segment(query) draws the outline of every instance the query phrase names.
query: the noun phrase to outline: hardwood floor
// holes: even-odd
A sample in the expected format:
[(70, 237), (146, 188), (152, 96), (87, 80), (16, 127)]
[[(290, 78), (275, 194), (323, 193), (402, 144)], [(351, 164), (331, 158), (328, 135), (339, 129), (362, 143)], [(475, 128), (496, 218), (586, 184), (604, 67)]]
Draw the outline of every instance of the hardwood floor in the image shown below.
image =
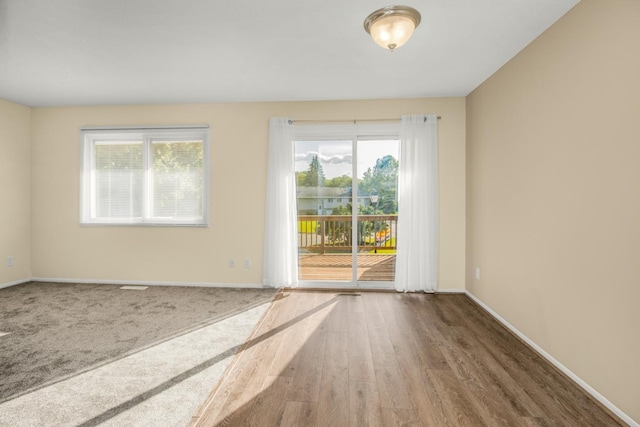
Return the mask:
[[(352, 254), (303, 254), (299, 256), (299, 280), (336, 281), (352, 281)], [(358, 281), (393, 281), (395, 276), (395, 254), (367, 254), (357, 254), (357, 263), (356, 276)]]
[(617, 426), (624, 425), (583, 392), (580, 388), (524, 344), (464, 295), (435, 295), (364, 292), (360, 294), (339, 294), (328, 292), (289, 291), (280, 293), (232, 366), (194, 417), (192, 426), (473, 426)]

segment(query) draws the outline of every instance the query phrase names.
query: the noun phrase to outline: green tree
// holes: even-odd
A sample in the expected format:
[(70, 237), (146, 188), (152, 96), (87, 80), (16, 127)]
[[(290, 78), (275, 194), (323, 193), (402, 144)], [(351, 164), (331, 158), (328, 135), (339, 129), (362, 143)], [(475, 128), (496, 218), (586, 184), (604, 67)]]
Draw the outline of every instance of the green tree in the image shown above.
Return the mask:
[(393, 214), (397, 213), (397, 183), (399, 164), (398, 160), (389, 154), (376, 160), (376, 163), (373, 168), (369, 168), (364, 172), (363, 177), (359, 184), (360, 190), (365, 194), (371, 194), (374, 190), (378, 192), (379, 197), (377, 205), (378, 210), (385, 214)]
[[(151, 144), (151, 150), (153, 165), (154, 195), (154, 210), (157, 215), (190, 215), (199, 214), (204, 187), (203, 176), (204, 159), (203, 144), (199, 142), (160, 142)], [(194, 205), (193, 201), (198, 201)]]
[(296, 173), (295, 171), (296, 181), (296, 185), (299, 186), (304, 186), (304, 185), (308, 171), (298, 171)]
[(314, 155), (305, 174), (301, 184), (302, 186), (317, 187), (323, 186), (325, 180), (326, 178), (322, 166), (319, 161), (317, 155)]
[[(358, 215), (381, 215), (384, 213), (379, 209), (375, 209), (375, 207), (370, 205), (366, 206), (359, 204), (358, 207)], [(331, 215), (352, 215), (352, 203), (350, 202), (345, 205), (338, 206), (333, 209)]]
[(132, 143), (130, 144), (96, 144), (95, 149), (95, 155), (96, 169), (113, 170), (141, 170), (143, 166), (142, 143)]
[(324, 186), (329, 187), (345, 188), (353, 186), (352, 185), (352, 178), (347, 175), (343, 175), (341, 176), (328, 179), (324, 182)]
[(341, 205), (333, 208), (332, 211), (331, 215), (351, 215), (352, 213), (352, 205), (350, 202), (345, 205)]

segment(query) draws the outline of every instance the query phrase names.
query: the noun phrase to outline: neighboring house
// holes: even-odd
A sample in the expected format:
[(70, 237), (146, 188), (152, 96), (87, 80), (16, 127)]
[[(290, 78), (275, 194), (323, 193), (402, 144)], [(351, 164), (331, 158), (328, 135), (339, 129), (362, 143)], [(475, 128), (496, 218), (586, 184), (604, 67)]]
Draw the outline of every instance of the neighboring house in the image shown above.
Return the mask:
[[(297, 196), (297, 210), (299, 215), (330, 215), (334, 208), (347, 205), (352, 199), (352, 187), (312, 187), (300, 186), (296, 188)], [(358, 204), (366, 206), (371, 205), (371, 196), (358, 191)]]

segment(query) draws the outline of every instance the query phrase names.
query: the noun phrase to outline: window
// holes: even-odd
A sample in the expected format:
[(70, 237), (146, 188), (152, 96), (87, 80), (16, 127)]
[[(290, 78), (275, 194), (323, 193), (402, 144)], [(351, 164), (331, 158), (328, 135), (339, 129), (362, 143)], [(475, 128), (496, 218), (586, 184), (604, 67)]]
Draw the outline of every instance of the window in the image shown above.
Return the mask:
[(81, 224), (189, 225), (206, 226), (208, 221), (208, 126), (194, 127), (178, 127), (107, 129), (82, 128), (82, 155)]

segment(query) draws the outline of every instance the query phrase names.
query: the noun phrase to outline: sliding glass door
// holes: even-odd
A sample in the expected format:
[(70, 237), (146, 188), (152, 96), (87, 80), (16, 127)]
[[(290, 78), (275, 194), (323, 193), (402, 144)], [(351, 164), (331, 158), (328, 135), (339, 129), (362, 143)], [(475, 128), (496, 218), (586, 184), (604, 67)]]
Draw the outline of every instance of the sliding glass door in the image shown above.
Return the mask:
[(299, 280), (304, 284), (316, 287), (392, 287), (395, 269), (396, 227), (398, 214), (397, 205), (397, 185), (399, 140), (390, 138), (370, 138), (364, 139), (355, 137), (351, 139), (307, 140), (295, 142), (295, 155), (298, 227)]
[(351, 282), (353, 278), (352, 267), (352, 220), (353, 144), (352, 140), (334, 140), (330, 141), (301, 141), (295, 143), (296, 187), (298, 226), (299, 280), (326, 282)]
[(371, 285), (377, 282), (393, 283), (395, 273), (395, 263), (398, 210), (397, 185), (398, 181), (399, 153), (399, 140), (383, 139), (357, 140), (357, 169), (359, 201), (357, 207), (358, 242), (356, 263), (357, 281)]

